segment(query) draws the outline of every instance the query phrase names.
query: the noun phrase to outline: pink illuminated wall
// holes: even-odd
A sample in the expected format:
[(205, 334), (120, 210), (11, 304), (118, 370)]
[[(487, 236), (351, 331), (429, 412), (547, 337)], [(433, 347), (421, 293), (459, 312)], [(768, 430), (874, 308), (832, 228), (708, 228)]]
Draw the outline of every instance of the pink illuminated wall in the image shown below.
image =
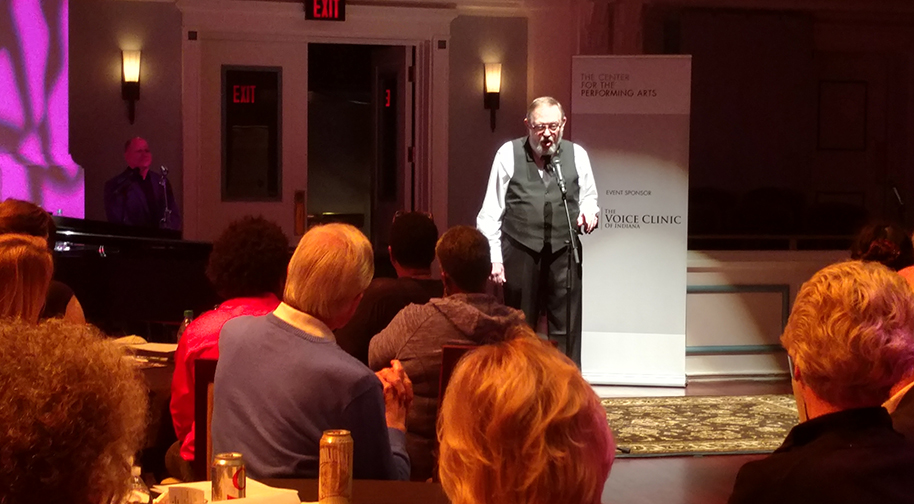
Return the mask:
[(84, 217), (85, 199), (83, 170), (71, 159), (69, 147), (68, 54), (68, 0), (5, 0), (0, 3), (0, 199), (12, 197), (31, 201), (56, 214), (80, 218)]

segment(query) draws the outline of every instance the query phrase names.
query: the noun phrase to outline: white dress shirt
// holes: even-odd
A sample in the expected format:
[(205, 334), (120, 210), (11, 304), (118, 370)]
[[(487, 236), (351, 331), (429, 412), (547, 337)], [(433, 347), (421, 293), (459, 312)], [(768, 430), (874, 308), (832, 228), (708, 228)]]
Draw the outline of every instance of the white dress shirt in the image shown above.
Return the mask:
[[(503, 263), (501, 244), (501, 232), (502, 220), (505, 210), (505, 198), (508, 185), (514, 174), (514, 151), (513, 142), (509, 141), (499, 148), (494, 159), (482, 207), (477, 217), (477, 228), (489, 241), (491, 252), (491, 263)], [(589, 222), (596, 219), (599, 212), (597, 191), (589, 158), (585, 150), (579, 144), (573, 144), (575, 165), (578, 176), (579, 193), (577, 199), (581, 214), (586, 216)], [(538, 166), (538, 172), (541, 178), (545, 176), (545, 170)]]

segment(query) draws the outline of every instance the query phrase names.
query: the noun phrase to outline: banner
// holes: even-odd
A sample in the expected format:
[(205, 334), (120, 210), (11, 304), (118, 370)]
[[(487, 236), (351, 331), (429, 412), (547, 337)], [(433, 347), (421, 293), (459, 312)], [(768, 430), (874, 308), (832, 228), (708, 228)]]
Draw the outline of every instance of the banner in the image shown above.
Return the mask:
[(691, 56), (581, 56), (573, 58), (572, 101), (570, 118), (571, 138), (589, 153), (599, 194), (600, 226), (594, 233), (583, 237), (583, 308), (582, 372), (590, 383), (665, 386), (685, 386), (685, 352), (688, 184)]

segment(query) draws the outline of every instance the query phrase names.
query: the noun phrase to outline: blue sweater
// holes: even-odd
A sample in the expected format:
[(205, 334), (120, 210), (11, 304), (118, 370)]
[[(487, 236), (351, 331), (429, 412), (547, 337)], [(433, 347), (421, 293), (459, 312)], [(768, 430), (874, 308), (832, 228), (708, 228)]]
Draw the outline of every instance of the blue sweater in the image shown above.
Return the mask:
[(354, 442), (354, 478), (409, 480), (410, 464), (405, 448), (405, 433), (386, 427), (384, 396), (380, 381), (366, 366), (345, 352), (333, 340), (308, 334), (270, 314), (259, 317), (240, 317), (227, 322), (221, 331), (219, 343), (220, 356), (216, 371), (212, 425), (213, 453), (236, 451), (243, 454), (248, 474), (253, 478), (317, 478), (319, 466), (319, 442), (324, 430), (345, 429), (351, 431)]

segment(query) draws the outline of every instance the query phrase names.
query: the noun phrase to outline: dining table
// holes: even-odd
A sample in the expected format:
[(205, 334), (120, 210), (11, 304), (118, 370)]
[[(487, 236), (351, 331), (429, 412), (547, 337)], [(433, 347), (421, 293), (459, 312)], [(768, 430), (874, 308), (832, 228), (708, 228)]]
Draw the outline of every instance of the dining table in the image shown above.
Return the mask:
[[(355, 479), (353, 485), (351, 504), (450, 504), (448, 499), (439, 483), (429, 482), (362, 480)], [(260, 481), (265, 484), (273, 487), (294, 489), (298, 491), (300, 500), (304, 502), (318, 502), (318, 479), (265, 479)]]

